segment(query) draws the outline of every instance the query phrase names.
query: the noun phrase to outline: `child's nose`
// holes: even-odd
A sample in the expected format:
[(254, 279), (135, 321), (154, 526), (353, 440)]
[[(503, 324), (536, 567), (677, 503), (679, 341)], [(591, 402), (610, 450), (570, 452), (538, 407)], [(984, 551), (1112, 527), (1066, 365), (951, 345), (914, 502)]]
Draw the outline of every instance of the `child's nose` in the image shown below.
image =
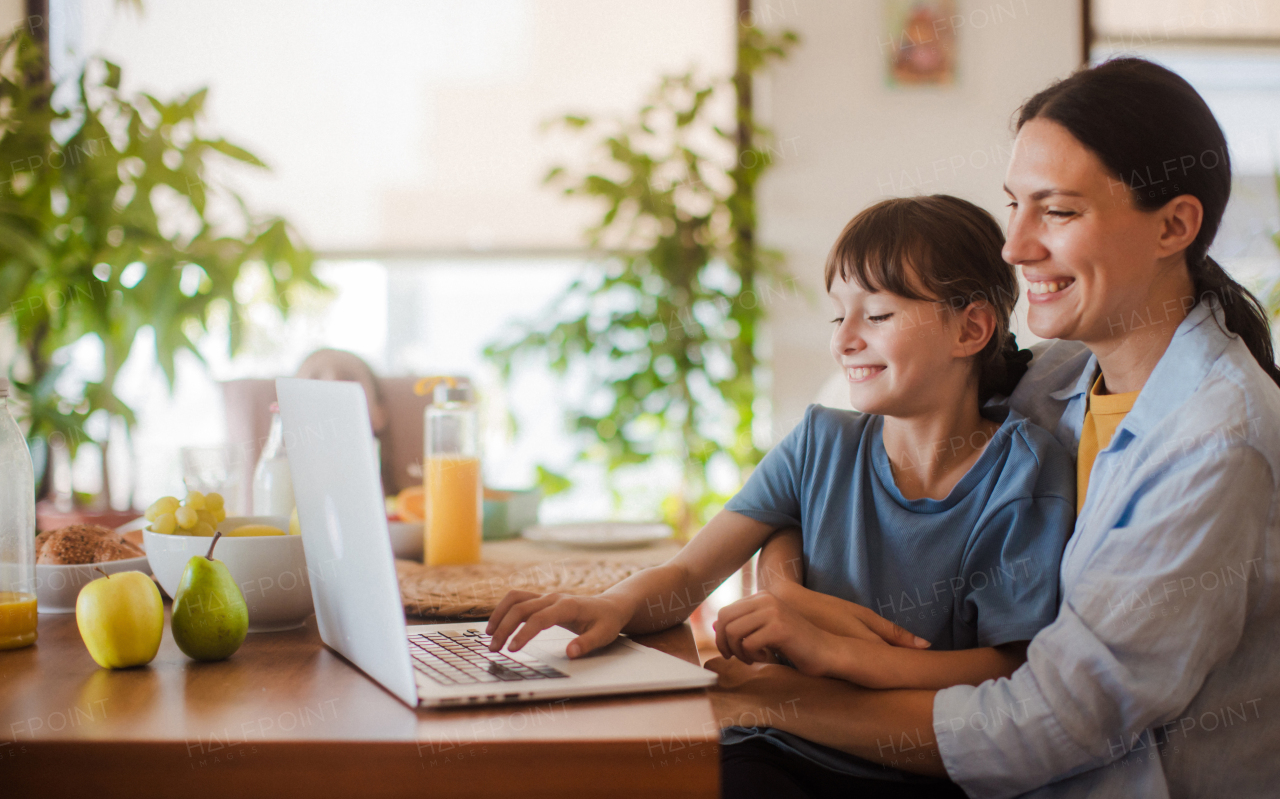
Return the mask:
[(856, 353), (866, 346), (852, 321), (847, 320), (835, 330), (833, 337), (833, 348), (837, 354)]

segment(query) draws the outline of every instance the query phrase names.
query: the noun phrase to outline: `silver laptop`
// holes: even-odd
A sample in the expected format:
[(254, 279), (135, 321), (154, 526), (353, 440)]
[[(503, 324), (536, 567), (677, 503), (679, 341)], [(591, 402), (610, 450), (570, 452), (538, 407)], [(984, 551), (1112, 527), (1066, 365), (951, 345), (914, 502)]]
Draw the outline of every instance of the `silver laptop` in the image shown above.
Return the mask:
[(396, 575), (364, 391), (358, 383), (280, 378), (275, 383), (321, 640), (410, 706), (445, 706), (707, 687), (716, 681), (715, 673), (621, 637), (599, 651), (570, 661), (564, 650), (576, 634), (558, 627), (541, 632), (518, 652), (489, 652), (483, 621), (406, 626)]

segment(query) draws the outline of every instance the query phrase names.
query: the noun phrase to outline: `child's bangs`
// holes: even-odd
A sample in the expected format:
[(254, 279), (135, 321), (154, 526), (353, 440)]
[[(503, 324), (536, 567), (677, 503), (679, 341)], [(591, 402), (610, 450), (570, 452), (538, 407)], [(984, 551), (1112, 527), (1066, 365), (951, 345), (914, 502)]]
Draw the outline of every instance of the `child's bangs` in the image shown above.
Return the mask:
[(848, 224), (832, 248), (825, 266), (825, 284), (828, 292), (837, 276), (846, 281), (853, 282), (869, 292), (884, 291), (910, 299), (936, 301), (940, 299), (922, 290), (923, 276), (931, 274), (929, 260), (932, 254), (923, 237), (903, 208), (883, 203), (867, 209)]

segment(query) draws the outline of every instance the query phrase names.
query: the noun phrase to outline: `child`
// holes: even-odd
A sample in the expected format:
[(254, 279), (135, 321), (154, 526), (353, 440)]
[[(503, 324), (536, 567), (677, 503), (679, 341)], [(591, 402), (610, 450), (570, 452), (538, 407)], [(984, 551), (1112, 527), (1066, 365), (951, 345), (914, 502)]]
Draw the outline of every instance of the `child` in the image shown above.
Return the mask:
[[(517, 649), (544, 628), (557, 624), (579, 633), (566, 650), (571, 658), (608, 643), (618, 634), (656, 631), (683, 620), (691, 608), (665, 604), (664, 597), (709, 593), (770, 539), (761, 563), (768, 589), (724, 608), (716, 624), (721, 653), (750, 663), (780, 656), (806, 674), (841, 678), (871, 687), (939, 688), (1009, 675), (1025, 660), (1025, 642), (1057, 615), (1059, 561), (1074, 521), (1075, 470), (1069, 454), (1051, 435), (1005, 407), (982, 407), (990, 395), (1010, 393), (1022, 368), (1008, 323), (1018, 292), (1015, 271), (1000, 258), (1003, 236), (992, 217), (966, 201), (942, 195), (888, 200), (866, 209), (846, 226), (828, 256), (824, 277), (836, 312), (831, 350), (848, 378), (854, 414), (811, 405), (800, 424), (766, 456), (739, 494), (670, 562), (636, 574), (596, 597), (570, 597), (511, 591), (488, 622), (493, 646)], [(905, 780), (905, 775), (776, 730), (731, 728), (725, 734), (726, 787), (733, 783), (734, 751), (783, 773), (813, 772), (839, 779)], [(914, 646), (889, 646), (877, 631), (878, 613), (915, 636)], [(787, 560), (804, 563), (785, 580)]]

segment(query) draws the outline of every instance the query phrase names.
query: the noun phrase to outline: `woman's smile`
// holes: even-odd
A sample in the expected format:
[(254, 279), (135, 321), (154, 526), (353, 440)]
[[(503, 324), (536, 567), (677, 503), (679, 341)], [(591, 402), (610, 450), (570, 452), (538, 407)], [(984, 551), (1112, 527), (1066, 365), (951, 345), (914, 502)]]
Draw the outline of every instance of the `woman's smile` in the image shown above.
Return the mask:
[(1061, 298), (1076, 282), (1075, 278), (1068, 277), (1044, 278), (1033, 279), (1028, 276), (1028, 303), (1037, 304), (1048, 303)]

